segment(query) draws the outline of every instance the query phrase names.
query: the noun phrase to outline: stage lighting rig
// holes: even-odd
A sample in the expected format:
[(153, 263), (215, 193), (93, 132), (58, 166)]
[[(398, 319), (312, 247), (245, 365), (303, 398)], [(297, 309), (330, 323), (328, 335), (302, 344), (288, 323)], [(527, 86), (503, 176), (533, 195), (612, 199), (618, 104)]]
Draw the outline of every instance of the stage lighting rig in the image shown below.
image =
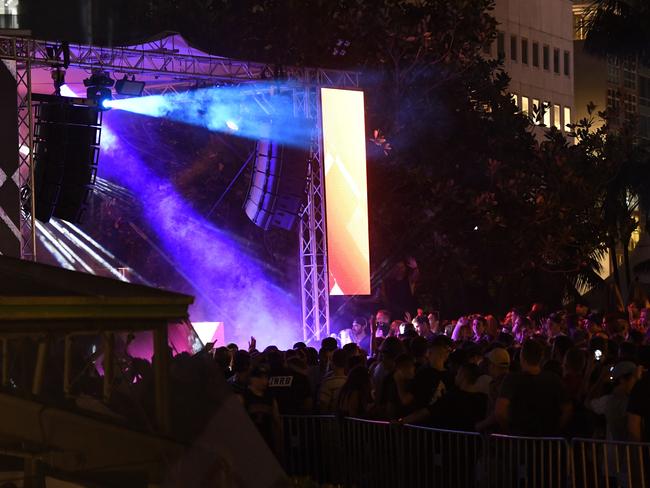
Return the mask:
[(145, 82), (135, 80), (135, 76), (131, 76), (130, 81), (125, 74), (121, 80), (116, 81), (115, 86), (116, 92), (121, 95), (135, 97), (141, 97), (145, 86)]
[(97, 106), (102, 110), (107, 110), (110, 108), (104, 103), (112, 99), (112, 95), (111, 88), (115, 82), (110, 76), (108, 72), (99, 70), (93, 70), (91, 76), (83, 81), (84, 85), (87, 87), (87, 98), (96, 102)]

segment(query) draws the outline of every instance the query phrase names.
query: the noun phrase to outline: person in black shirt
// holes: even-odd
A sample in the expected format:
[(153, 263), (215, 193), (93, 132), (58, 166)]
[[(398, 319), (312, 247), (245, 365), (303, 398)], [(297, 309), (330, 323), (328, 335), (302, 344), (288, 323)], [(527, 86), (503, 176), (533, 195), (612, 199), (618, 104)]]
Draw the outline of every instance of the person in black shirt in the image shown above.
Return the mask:
[(533, 339), (526, 339), (523, 344), (520, 354), (521, 373), (510, 373), (504, 378), (495, 407), (495, 416), (501, 427), (506, 432), (517, 435), (542, 436), (555, 436), (561, 434), (570, 417), (571, 411), (571, 403), (560, 377), (553, 373), (542, 371), (541, 364), (543, 353), (543, 346)]
[(402, 354), (395, 359), (395, 371), (386, 377), (383, 383), (382, 391), (378, 406), (379, 408), (379, 414), (382, 418), (393, 420), (404, 416), (410, 413), (414, 406), (414, 397), (411, 391), (412, 387), (412, 383), (415, 373), (415, 365), (413, 357), (407, 354)]
[(428, 419), (432, 426), (440, 428), (467, 431), (474, 431), (477, 423), (485, 417), (487, 408), (487, 396), (477, 390), (477, 381), (480, 376), (480, 368), (473, 364), (467, 363), (460, 366), (455, 378), (456, 388), (431, 405), (412, 414), (400, 420), (401, 423), (419, 423)]
[(636, 383), (631, 393), (627, 408), (628, 437), (630, 441), (639, 442), (650, 442), (650, 377), (647, 372), (644, 377)]
[(453, 389), (454, 381), (453, 375), (446, 369), (445, 364), (450, 354), (452, 342), (447, 336), (442, 335), (438, 335), (429, 343), (426, 355), (427, 363), (420, 367), (416, 373), (414, 380), (414, 386), (415, 404), (417, 408), (424, 408), (432, 404), (439, 398), (444, 395), (447, 390)]
[(234, 353), (232, 370), (233, 374), (227, 381), (234, 393), (242, 394), (246, 390), (248, 386), (249, 372), (251, 364), (250, 360), (250, 356), (248, 352), (243, 350), (239, 350)]
[(268, 388), (269, 380), (269, 369), (264, 365), (257, 365), (251, 369), (248, 388), (240, 395), (241, 400), (250, 418), (269, 447), (276, 455), (279, 459), (281, 458), (282, 434), (282, 426), (277, 402), (269, 392)]

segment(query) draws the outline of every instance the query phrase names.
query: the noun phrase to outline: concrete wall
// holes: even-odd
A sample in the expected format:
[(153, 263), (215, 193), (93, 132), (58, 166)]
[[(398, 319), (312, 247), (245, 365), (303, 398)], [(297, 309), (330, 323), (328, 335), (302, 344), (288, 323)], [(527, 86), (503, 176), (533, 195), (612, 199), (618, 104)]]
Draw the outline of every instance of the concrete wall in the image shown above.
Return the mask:
[[(498, 30), (504, 33), (505, 47), (504, 67), (512, 79), (510, 87), (510, 91), (517, 96), (521, 108), (522, 97), (527, 97), (531, 106), (534, 99), (560, 106), (560, 120), (556, 121), (551, 112), (551, 123), (562, 127), (570, 121), (565, 119), (565, 106), (571, 111), (571, 121), (575, 121), (574, 88), (573, 19), (572, 10), (572, 2), (568, 0), (497, 0), (494, 15), (499, 23)], [(533, 65), (533, 43), (539, 44), (539, 68)], [(554, 73), (554, 49), (559, 49), (560, 63), (560, 73)], [(545, 45), (549, 47), (549, 70), (543, 68), (543, 49)], [(522, 39), (528, 40), (528, 62), (524, 63), (522, 57)], [(517, 52), (515, 61), (511, 55), (511, 36), (516, 36)], [(569, 75), (564, 74), (564, 52), (569, 52)], [(492, 56), (497, 54), (496, 42), (492, 49)]]

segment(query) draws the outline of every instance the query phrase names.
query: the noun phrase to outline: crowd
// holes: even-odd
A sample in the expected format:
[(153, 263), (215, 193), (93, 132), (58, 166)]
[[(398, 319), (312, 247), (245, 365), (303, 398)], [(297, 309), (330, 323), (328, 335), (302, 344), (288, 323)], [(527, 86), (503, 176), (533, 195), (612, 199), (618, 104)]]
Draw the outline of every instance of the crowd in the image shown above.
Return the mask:
[(239, 350), (235, 344), (215, 349), (214, 357), (268, 444), (276, 450), (280, 449), (281, 415), (331, 414), (425, 425), (456, 430), (536, 436), (593, 437), (625, 441), (650, 441), (650, 310), (632, 302), (626, 314), (592, 314), (584, 304), (576, 304), (576, 310), (547, 313), (539, 303), (526, 312), (514, 308), (501, 320), (494, 316), (470, 315), (442, 322), (437, 315), (418, 310), (417, 316), (393, 321), (386, 310), (381, 310), (369, 319), (357, 316), (341, 334), (323, 338), (319, 350), (300, 342), (284, 352), (271, 345), (260, 351), (252, 338), (249, 350)]

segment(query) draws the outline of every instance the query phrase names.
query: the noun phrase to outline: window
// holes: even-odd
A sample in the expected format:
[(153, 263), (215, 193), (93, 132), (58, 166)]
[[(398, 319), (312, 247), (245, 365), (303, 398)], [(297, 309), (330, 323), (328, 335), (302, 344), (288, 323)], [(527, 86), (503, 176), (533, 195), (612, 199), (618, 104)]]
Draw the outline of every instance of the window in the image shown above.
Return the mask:
[(564, 75), (566, 76), (570, 76), (571, 71), (570, 64), (570, 52), (568, 51), (564, 51)]
[(528, 115), (529, 111), (529, 101), (528, 97), (524, 96), (522, 96), (521, 101), (521, 110), (524, 114)]
[(550, 102), (546, 101), (543, 104), (543, 122), (546, 127), (550, 127), (551, 123), (551, 106)]
[(616, 84), (616, 85), (620, 84), (620, 63), (618, 57), (609, 55), (607, 57), (607, 81), (612, 84)]
[(522, 39), (521, 46), (521, 62), (524, 64), (528, 64), (528, 40), (526, 39)]
[(650, 107), (650, 78), (643, 76), (639, 76), (639, 105), (646, 107)]
[(532, 52), (532, 63), (534, 67), (539, 67), (539, 44), (535, 41), (532, 46), (533, 51)]
[(518, 95), (513, 93), (510, 95), (513, 102), (515, 106), (519, 107), (518, 100)]
[(624, 107), (625, 117), (628, 121), (632, 120), (636, 117), (637, 111), (637, 102), (636, 95), (628, 93), (624, 97)]
[(517, 36), (513, 35), (511, 35), (510, 40), (510, 56), (511, 60), (516, 62), (518, 58), (517, 53), (517, 47), (518, 45), (517, 40)]
[(497, 56), (500, 58), (505, 58), (505, 34), (502, 32), (498, 32), (497, 37)]
[(618, 90), (609, 88), (607, 91), (607, 108), (615, 111), (619, 110), (620, 106), (620, 94)]
[(563, 126), (565, 131), (569, 131), (570, 129), (567, 125), (572, 123), (571, 116), (571, 111), (570, 107), (564, 107), (564, 126)]
[(639, 119), (638, 130), (641, 137), (646, 139), (650, 139), (650, 117), (644, 116), (640, 116)]
[(634, 60), (629, 60), (623, 63), (623, 79), (624, 87), (632, 90), (636, 90), (637, 82), (637, 73), (636, 64)]
[(553, 64), (554, 72), (557, 74), (561, 73), (560, 72), (560, 50), (556, 48), (555, 48), (553, 52)]
[(553, 108), (553, 126), (557, 128), (561, 128), (562, 127), (561, 120), (561, 109), (560, 105), (554, 105)]
[(540, 121), (540, 101), (537, 99), (532, 98), (532, 102), (533, 106), (532, 107), (532, 114), (534, 118), (535, 124), (539, 125)]
[(544, 45), (543, 48), (543, 69), (545, 70), (549, 70), (550, 68), (550, 49), (548, 45)]

